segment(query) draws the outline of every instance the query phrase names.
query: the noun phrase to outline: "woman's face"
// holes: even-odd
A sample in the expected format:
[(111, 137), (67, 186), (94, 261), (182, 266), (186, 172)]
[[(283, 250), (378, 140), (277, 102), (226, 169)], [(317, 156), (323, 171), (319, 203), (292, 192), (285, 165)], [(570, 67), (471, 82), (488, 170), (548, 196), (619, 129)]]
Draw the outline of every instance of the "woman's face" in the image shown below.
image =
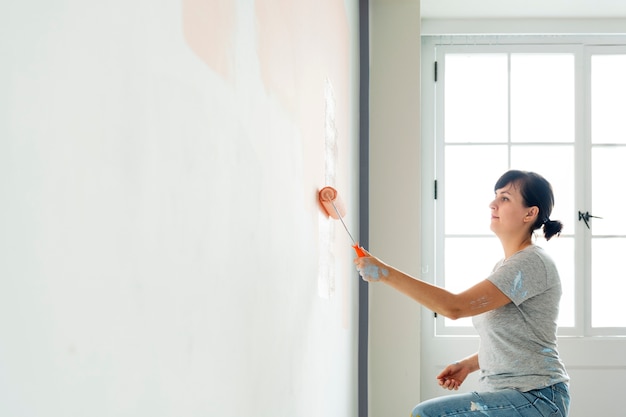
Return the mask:
[(517, 185), (512, 182), (495, 191), (495, 199), (490, 203), (491, 213), (491, 230), (499, 236), (518, 233), (533, 224), (535, 218), (538, 210), (536, 207), (526, 207), (522, 196)]

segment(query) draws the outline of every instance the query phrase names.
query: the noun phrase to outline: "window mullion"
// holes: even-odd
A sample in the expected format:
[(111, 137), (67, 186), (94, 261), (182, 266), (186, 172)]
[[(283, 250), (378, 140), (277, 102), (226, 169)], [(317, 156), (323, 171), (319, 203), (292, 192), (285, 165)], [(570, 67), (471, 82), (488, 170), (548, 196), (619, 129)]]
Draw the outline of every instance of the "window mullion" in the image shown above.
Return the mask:
[[(576, 200), (577, 204), (576, 211), (586, 211), (591, 203), (591, 97), (590, 59), (591, 54), (583, 47), (584, 53), (577, 54), (577, 60), (580, 60), (580, 64), (577, 68), (577, 83), (576, 87), (577, 95), (577, 113), (585, 116), (577, 118), (576, 161), (575, 182), (580, 186), (576, 187)], [(576, 303), (583, 308), (576, 308), (576, 317), (577, 329), (585, 336), (591, 335), (591, 266), (589, 261), (591, 257), (591, 233), (580, 220), (576, 226), (576, 269)]]

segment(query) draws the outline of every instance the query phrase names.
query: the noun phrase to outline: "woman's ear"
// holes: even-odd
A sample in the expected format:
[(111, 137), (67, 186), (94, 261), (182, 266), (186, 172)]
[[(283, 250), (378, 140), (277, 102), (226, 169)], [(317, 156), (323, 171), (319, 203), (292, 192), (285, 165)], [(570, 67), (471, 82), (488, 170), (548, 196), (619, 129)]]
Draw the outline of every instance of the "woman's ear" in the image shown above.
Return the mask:
[(528, 209), (527, 213), (524, 219), (525, 221), (529, 221), (534, 222), (538, 215), (539, 211), (538, 207), (537, 206), (533, 206), (529, 208)]

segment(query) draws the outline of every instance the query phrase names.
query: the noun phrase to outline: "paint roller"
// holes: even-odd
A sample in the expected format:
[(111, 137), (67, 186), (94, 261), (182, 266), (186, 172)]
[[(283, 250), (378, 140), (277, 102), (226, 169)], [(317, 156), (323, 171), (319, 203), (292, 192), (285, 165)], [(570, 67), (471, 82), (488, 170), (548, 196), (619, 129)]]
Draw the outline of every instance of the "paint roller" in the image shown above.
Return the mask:
[(359, 247), (358, 242), (356, 242), (346, 225), (342, 217), (347, 213), (343, 201), (339, 198), (338, 193), (333, 187), (328, 186), (323, 188), (319, 192), (319, 200), (325, 213), (330, 217), (340, 220), (343, 226), (353, 243), (353, 247), (358, 257), (362, 257), (366, 256), (365, 252)]

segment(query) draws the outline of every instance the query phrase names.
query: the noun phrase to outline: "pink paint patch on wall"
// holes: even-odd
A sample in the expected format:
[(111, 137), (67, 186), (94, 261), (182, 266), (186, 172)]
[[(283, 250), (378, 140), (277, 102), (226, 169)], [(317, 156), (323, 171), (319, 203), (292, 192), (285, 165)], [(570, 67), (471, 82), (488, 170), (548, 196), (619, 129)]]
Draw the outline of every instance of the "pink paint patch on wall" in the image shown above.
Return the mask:
[[(350, 130), (350, 29), (345, 3), (334, 0), (256, 0), (249, 2), (226, 0), (182, 0), (182, 29), (185, 41), (197, 57), (231, 85), (234, 97), (245, 98), (234, 121), (242, 123), (238, 141), (258, 148), (259, 155), (266, 152), (276, 155), (289, 154), (288, 150), (297, 150), (300, 154), (295, 160), (299, 175), (284, 181), (296, 189), (313, 190), (323, 184), (345, 188), (349, 180), (348, 162), (349, 146), (352, 136)], [(317, 221), (319, 258), (318, 293), (323, 298), (333, 298), (335, 291), (347, 297), (347, 283), (334, 273), (341, 267), (345, 255), (335, 257), (337, 249), (333, 222), (322, 218)], [(286, 162), (281, 157), (275, 156), (277, 166)], [(349, 301), (345, 298), (344, 303), (346, 321)], [(352, 253), (347, 244), (345, 254)], [(248, 125), (250, 136), (246, 136)]]
[(226, 80), (232, 81), (234, 72), (234, 36), (236, 28), (236, 2), (229, 0), (182, 0), (182, 23), (184, 37), (187, 43), (197, 56)]
[[(324, 128), (319, 122), (324, 110), (323, 105), (326, 78), (330, 79), (342, 99), (347, 99), (347, 70), (349, 66), (349, 39), (347, 17), (343, 3), (332, 0), (311, 0), (295, 2), (291, 0), (258, 0), (254, 3), (258, 26), (258, 51), (261, 75), (266, 91), (277, 96), (285, 108), (292, 113), (296, 113), (304, 131), (310, 128)], [(347, 107), (340, 109), (340, 117), (347, 116)], [(346, 100), (340, 101), (347, 106)]]

